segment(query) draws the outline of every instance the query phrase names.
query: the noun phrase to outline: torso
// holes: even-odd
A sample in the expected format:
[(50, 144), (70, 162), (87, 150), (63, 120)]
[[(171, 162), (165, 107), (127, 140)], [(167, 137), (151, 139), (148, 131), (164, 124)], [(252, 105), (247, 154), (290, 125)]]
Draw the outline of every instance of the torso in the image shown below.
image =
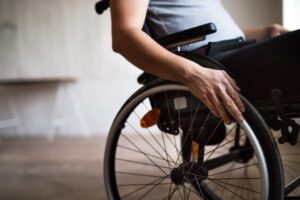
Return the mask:
[(213, 42), (237, 38), (240, 37), (245, 37), (242, 31), (233, 20), (224, 8), (220, 0), (150, 0), (147, 16), (147, 21), (148, 25), (154, 33), (158, 37), (190, 28), (208, 23), (214, 23), (217, 28), (217, 32), (211, 35), (209, 35), (205, 41), (199, 42), (186, 47), (187, 50), (192, 50), (201, 46), (205, 45), (209, 42)]

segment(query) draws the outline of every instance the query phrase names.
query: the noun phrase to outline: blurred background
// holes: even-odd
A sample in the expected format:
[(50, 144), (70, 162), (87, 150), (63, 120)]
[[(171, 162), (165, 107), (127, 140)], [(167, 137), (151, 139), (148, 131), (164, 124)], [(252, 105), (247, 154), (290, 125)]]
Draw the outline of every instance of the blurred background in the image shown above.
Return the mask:
[[(102, 177), (102, 163), (105, 141), (112, 121), (118, 110), (124, 102), (139, 86), (136, 82), (136, 78), (141, 72), (111, 50), (110, 13), (106, 12), (101, 16), (96, 15), (94, 8), (95, 0), (0, 0), (0, 199), (106, 199), (104, 189)], [(291, 30), (300, 28), (299, 20), (300, 0), (223, 0), (224, 4), (239, 25), (243, 27), (265, 25), (276, 23), (283, 24)]]

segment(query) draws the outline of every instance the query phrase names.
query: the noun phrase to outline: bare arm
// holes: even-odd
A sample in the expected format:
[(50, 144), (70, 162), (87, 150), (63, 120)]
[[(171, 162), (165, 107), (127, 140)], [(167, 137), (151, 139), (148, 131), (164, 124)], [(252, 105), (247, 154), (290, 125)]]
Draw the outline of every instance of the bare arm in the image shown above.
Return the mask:
[(288, 30), (278, 24), (273, 24), (268, 26), (264, 26), (253, 28), (247, 28), (243, 29), (244, 34), (245, 32), (246, 39), (255, 39), (258, 41), (262, 41), (288, 32)]
[(238, 89), (234, 81), (223, 71), (204, 68), (193, 62), (182, 57), (176, 55), (168, 51), (162, 47), (146, 34), (142, 30), (148, 6), (149, 0), (111, 0), (112, 31), (113, 41), (113, 50), (119, 53), (136, 66), (149, 73), (166, 79), (180, 82), (187, 86), (194, 95), (204, 102), (215, 115), (221, 117), (228, 124), (231, 122), (225, 110), (226, 109), (239, 121), (243, 120), (241, 112), (244, 108), (242, 103), (239, 98), (236, 91)]
[(111, 4), (112, 20), (113, 48), (115, 51), (121, 54), (136, 66), (147, 72), (164, 78), (170, 80), (186, 83), (189, 78), (189, 74), (188, 70), (191, 70), (196, 64), (172, 53), (164, 49), (145, 33), (142, 30), (148, 5), (148, 0), (112, 0)]

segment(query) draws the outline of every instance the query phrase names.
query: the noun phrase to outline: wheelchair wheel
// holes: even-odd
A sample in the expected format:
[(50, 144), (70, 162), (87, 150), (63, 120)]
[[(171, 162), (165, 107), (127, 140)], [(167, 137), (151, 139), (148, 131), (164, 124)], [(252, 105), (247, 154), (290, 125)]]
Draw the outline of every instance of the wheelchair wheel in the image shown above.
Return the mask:
[[(300, 190), (299, 183), (294, 186), (293, 187), (291, 183), (295, 182), (295, 180), (299, 179), (300, 173), (300, 139), (298, 139), (297, 143), (293, 146), (287, 143), (283, 144), (278, 143), (278, 146), (282, 161), (283, 165), (284, 172), (285, 178), (285, 183), (286, 191), (285, 189), (286, 195), (286, 196), (290, 197), (294, 197), (294, 199), (300, 199)], [(277, 142), (280, 137), (281, 137), (281, 133), (279, 131), (275, 132), (274, 130), (274, 137)], [(299, 121), (298, 119), (298, 122), (300, 125)]]
[(107, 195), (109, 199), (197, 199), (220, 200), (247, 199), (251, 200), (262, 199), (278, 200), (283, 198), (283, 176), (280, 157), (275, 143), (268, 128), (260, 116), (247, 100), (243, 98), (246, 108), (244, 123), (240, 125), (236, 123), (226, 127), (220, 119), (214, 117), (205, 106), (188, 92), (187, 88), (181, 85), (172, 83), (159, 83), (145, 86), (136, 92), (123, 106), (116, 117), (110, 130), (106, 146), (104, 164), (104, 176)]

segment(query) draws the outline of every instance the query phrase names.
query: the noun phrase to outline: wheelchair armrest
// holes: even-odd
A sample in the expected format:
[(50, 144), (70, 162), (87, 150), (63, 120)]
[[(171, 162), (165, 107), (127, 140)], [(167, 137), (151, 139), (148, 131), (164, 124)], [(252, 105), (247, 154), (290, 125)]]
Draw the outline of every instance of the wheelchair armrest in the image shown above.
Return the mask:
[(170, 49), (183, 45), (191, 44), (192, 43), (206, 39), (205, 38), (205, 36), (216, 32), (217, 30), (215, 24), (211, 23), (210, 23), (203, 25), (192, 28), (185, 30), (161, 37), (157, 38), (156, 41), (163, 46), (168, 49)]
[(138, 83), (143, 85), (153, 80), (159, 78), (155, 76), (147, 73), (145, 72), (144, 72), (140, 75), (139, 75), (137, 79)]

